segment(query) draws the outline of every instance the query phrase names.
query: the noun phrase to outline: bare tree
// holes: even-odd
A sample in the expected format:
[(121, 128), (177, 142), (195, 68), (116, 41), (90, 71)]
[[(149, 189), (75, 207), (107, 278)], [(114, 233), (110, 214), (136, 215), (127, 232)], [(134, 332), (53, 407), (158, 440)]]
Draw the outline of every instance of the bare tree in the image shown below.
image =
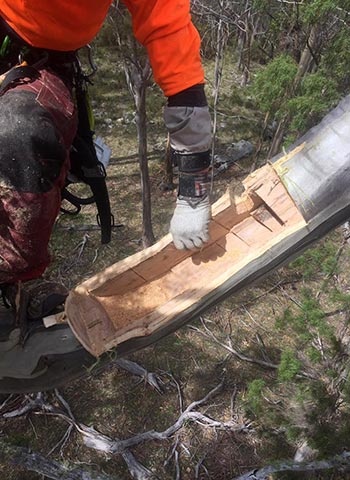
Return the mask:
[(155, 241), (152, 225), (151, 190), (148, 164), (147, 149), (147, 121), (146, 100), (147, 88), (150, 84), (151, 70), (149, 59), (145, 51), (137, 42), (130, 28), (124, 28), (128, 15), (124, 8), (119, 7), (118, 1), (115, 5), (114, 13), (119, 21), (114, 23), (115, 27), (115, 31), (123, 64), (127, 85), (133, 99), (136, 111), (135, 118), (138, 142), (138, 155), (141, 179), (142, 205), (142, 241), (144, 248), (152, 245)]

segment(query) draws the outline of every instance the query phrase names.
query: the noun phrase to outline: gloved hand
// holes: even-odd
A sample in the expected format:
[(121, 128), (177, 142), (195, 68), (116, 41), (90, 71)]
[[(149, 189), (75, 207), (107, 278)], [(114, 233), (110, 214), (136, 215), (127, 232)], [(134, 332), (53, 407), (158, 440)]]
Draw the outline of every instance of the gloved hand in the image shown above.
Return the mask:
[(203, 85), (196, 85), (169, 98), (164, 114), (165, 123), (168, 129), (170, 138), (170, 145), (174, 154), (174, 159), (179, 171), (179, 188), (175, 211), (170, 224), (170, 229), (176, 249), (188, 249), (199, 248), (209, 240), (208, 226), (210, 218), (210, 204), (206, 187), (210, 162), (211, 130), (211, 122)]
[(185, 249), (201, 248), (203, 244), (209, 240), (209, 235), (208, 228), (210, 217), (210, 205), (208, 196), (200, 198), (198, 202), (193, 202), (193, 199), (186, 197), (180, 197), (177, 199), (176, 206), (170, 225), (170, 233), (172, 234), (175, 247), (180, 250)]

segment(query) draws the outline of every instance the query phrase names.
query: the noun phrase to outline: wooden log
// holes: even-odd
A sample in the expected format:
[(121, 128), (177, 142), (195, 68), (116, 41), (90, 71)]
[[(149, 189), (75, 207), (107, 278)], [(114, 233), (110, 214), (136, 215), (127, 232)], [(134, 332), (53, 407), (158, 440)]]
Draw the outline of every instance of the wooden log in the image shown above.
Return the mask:
[(91, 354), (98, 356), (121, 343), (136, 337), (150, 335), (184, 311), (198, 303), (209, 293), (216, 290), (246, 264), (295, 230), (305, 226), (305, 221), (271, 165), (266, 165), (245, 183), (247, 190), (239, 197), (232, 198), (227, 192), (213, 207), (213, 216), (210, 226), (211, 240), (199, 251), (175, 251), (169, 235), (151, 248), (136, 254), (122, 261), (84, 282), (72, 291), (66, 302), (66, 314), (72, 330), (81, 343)]
[(141, 340), (147, 338), (156, 338), (159, 332), (170, 331), (221, 299), (230, 292), (237, 290), (254, 279), (260, 277), (291, 257), (347, 217), (350, 203), (349, 189), (341, 187), (349, 184), (350, 158), (350, 102), (348, 97), (314, 129), (305, 136), (284, 155), (275, 158), (272, 162), (249, 175), (243, 183), (244, 190), (240, 196), (225, 194), (213, 207), (213, 217), (210, 225), (211, 241), (199, 251), (176, 251), (171, 243), (171, 238), (167, 236), (155, 245), (120, 262), (79, 285), (70, 294), (66, 303), (66, 313), (70, 327), (83, 346), (93, 355), (98, 356), (116, 346), (148, 343)]

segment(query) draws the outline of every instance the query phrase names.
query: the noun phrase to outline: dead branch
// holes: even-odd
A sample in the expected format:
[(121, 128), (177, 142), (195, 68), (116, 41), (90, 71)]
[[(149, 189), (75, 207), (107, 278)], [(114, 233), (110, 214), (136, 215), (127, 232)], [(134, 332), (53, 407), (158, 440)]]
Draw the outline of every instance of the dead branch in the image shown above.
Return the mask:
[(159, 393), (163, 393), (162, 381), (161, 378), (154, 373), (148, 372), (145, 368), (134, 362), (129, 360), (120, 358), (113, 362), (116, 366), (132, 374), (141, 378), (141, 380), (148, 384), (153, 388)]
[(0, 439), (0, 461), (11, 465), (24, 467), (26, 470), (34, 472), (54, 480), (121, 480), (119, 477), (89, 472), (85, 470), (75, 469), (71, 469), (53, 460), (49, 460), (40, 454), (32, 452), (28, 449), (11, 445)]
[[(107, 437), (86, 426), (78, 424), (68, 404), (57, 389), (55, 395), (63, 409), (57, 407), (47, 402), (42, 392), (38, 393), (35, 398), (26, 395), (25, 399), (26, 403), (19, 408), (13, 411), (7, 412), (2, 415), (5, 418), (12, 418), (22, 416), (32, 412), (38, 414), (43, 414), (55, 416), (61, 418), (83, 435), (85, 444), (89, 447), (104, 451), (104, 450), (98, 447), (100, 441), (102, 445), (105, 445)], [(137, 461), (132, 453), (125, 449), (121, 454), (127, 466), (132, 477), (137, 480), (155, 480), (157, 477), (149, 470)], [(88, 440), (92, 432), (96, 432), (96, 447), (88, 444)], [(75, 480), (75, 477), (57, 477), (63, 480)], [(90, 480), (89, 476), (88, 478), (81, 477), (82, 480)], [(70, 428), (65, 434), (70, 433)], [(95, 480), (95, 478), (91, 476), (91, 480)], [(79, 476), (76, 480), (80, 480)], [(100, 480), (97, 476), (96, 480)], [(106, 480), (109, 480), (107, 476)], [(51, 477), (55, 479), (56, 477)]]
[(198, 407), (204, 404), (222, 388), (223, 384), (221, 383), (207, 394), (203, 399), (191, 403), (179, 417), (175, 423), (162, 432), (157, 432), (152, 430), (136, 435), (125, 440), (114, 440), (98, 432), (92, 428), (81, 425), (78, 426), (79, 432), (83, 434), (85, 444), (90, 447), (108, 454), (120, 454), (125, 450), (146, 442), (157, 440), (158, 441), (166, 440), (172, 437), (187, 421), (191, 421), (205, 427), (227, 429), (237, 432), (247, 430), (250, 425), (238, 425), (232, 421), (224, 422), (214, 420), (203, 414), (194, 410)]
[(249, 357), (245, 355), (235, 348), (233, 347), (232, 342), (230, 338), (228, 340), (228, 344), (221, 342), (215, 335), (207, 326), (204, 319), (201, 317), (201, 321), (204, 331), (198, 328), (190, 325), (190, 329), (203, 336), (211, 339), (220, 346), (226, 350), (239, 359), (247, 362), (257, 364), (266, 368), (274, 369), (278, 369), (278, 365), (270, 362)]
[[(136, 435), (125, 440), (121, 440), (117, 438), (113, 439), (97, 431), (93, 428), (77, 422), (68, 404), (56, 389), (55, 394), (55, 398), (59, 402), (60, 408), (48, 402), (44, 395), (40, 393), (34, 398), (27, 396), (25, 399), (26, 403), (14, 411), (4, 413), (2, 417), (11, 418), (24, 415), (30, 412), (40, 414), (51, 415), (62, 419), (70, 425), (74, 427), (77, 432), (81, 434), (85, 445), (89, 448), (111, 455), (120, 454), (126, 463), (132, 476), (138, 480), (150, 480), (156, 478), (154, 474), (140, 464), (129, 450), (130, 448), (143, 443), (156, 440), (160, 441), (169, 439), (178, 431), (181, 429), (186, 422), (190, 421), (207, 428), (215, 428), (239, 432), (249, 429), (249, 424), (238, 424), (231, 420), (227, 422), (215, 420), (196, 410), (200, 407), (205, 404), (223, 388), (223, 381), (218, 386), (211, 390), (205, 397), (200, 400), (192, 402), (180, 415), (176, 422), (165, 430), (161, 432), (152, 430)], [(70, 479), (75, 480), (75, 476)]]
[(232, 480), (266, 480), (271, 474), (275, 473), (288, 471), (299, 472), (304, 472), (308, 471), (317, 472), (315, 471), (334, 469), (345, 471), (350, 470), (350, 452), (343, 452), (343, 453), (328, 459), (310, 462), (308, 463), (301, 463), (294, 461), (284, 461), (255, 470), (237, 477)]
[[(271, 362), (258, 359), (250, 357), (244, 354), (237, 349), (233, 346), (231, 337), (227, 335), (227, 344), (220, 341), (215, 335), (207, 326), (205, 321), (203, 317), (201, 317), (201, 322), (204, 330), (199, 329), (198, 327), (190, 326), (191, 330), (195, 331), (203, 336), (213, 340), (213, 341), (236, 357), (240, 360), (250, 363), (256, 364), (266, 368), (277, 370), (280, 366)], [(308, 378), (314, 381), (317, 377), (308, 372), (302, 371), (297, 375), (297, 378)]]
[[(85, 224), (87, 225), (66, 225), (56, 224), (55, 227), (56, 230), (71, 232), (72, 231), (100, 231), (101, 227), (100, 226), (96, 224), (97, 225), (90, 224), (92, 225)], [(115, 229), (124, 227), (124, 225), (122, 224), (117, 224), (112, 226), (112, 229)]]

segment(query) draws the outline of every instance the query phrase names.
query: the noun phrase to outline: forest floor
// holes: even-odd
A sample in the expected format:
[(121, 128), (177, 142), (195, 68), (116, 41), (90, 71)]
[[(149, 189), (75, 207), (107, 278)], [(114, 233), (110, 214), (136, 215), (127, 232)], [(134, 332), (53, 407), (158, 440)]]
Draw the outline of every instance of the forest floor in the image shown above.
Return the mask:
[[(297, 444), (287, 440), (282, 428), (268, 431), (256, 416), (249, 416), (247, 388), (254, 379), (263, 379), (268, 383), (276, 377), (276, 372), (239, 360), (220, 345), (199, 333), (204, 327), (199, 319), (191, 325), (187, 325), (155, 344), (130, 356), (130, 360), (157, 374), (163, 380), (163, 394), (112, 364), (97, 375), (86, 376), (59, 390), (80, 422), (89, 425), (112, 438), (126, 438), (148, 430), (163, 431), (175, 422), (180, 414), (178, 390), (174, 378), (180, 387), (185, 405), (202, 398), (225, 378), (223, 389), (201, 410), (215, 420), (250, 425), (246, 430), (235, 432), (229, 429), (210, 428), (188, 422), (170, 440), (148, 442), (132, 449), (137, 459), (164, 480), (176, 478), (174, 457), (167, 462), (175, 445), (178, 452), (182, 480), (204, 479), (229, 480), (243, 473), (280, 459), (293, 458)], [(45, 274), (45, 279), (60, 281), (69, 288), (123, 258), (141, 249), (141, 199), (133, 107), (123, 79), (123, 73), (114, 60), (114, 50), (107, 50), (98, 58), (99, 72), (91, 91), (95, 110), (98, 133), (113, 150), (108, 172), (108, 186), (116, 223), (121, 226), (113, 230), (112, 243), (100, 246), (100, 231), (88, 228), (96, 223), (94, 207), (85, 207), (77, 217), (59, 216), (51, 243), (53, 263)], [(266, 358), (278, 364), (280, 344), (292, 342), (292, 338), (275, 328), (276, 321), (290, 305), (300, 302), (304, 287), (318, 291), (326, 275), (321, 264), (343, 244), (343, 229), (339, 228), (327, 236), (316, 248), (321, 253), (279, 270), (259, 284), (229, 298), (207, 312), (204, 317), (206, 324), (224, 344), (230, 333), (235, 347), (252, 357)], [(239, 77), (231, 62), (225, 65), (219, 116), (218, 149), (224, 151), (231, 143), (244, 139), (256, 144), (262, 120), (247, 92), (239, 87)], [(153, 198), (153, 227), (157, 240), (166, 234), (176, 198), (175, 192), (161, 192), (166, 134), (160, 113), (165, 100), (154, 84), (148, 94), (149, 140), (149, 161)], [(46, 456), (65, 434), (67, 424), (51, 417), (30, 415), (24, 418), (0, 420), (1, 435), (12, 444), (27, 447)], [(84, 468), (88, 466), (106, 474), (117, 474), (124, 480), (131, 478), (120, 454), (109, 457), (97, 454), (83, 445), (78, 433), (73, 432), (64, 446), (50, 453), (50, 458)], [(215, 179), (213, 197), (218, 198), (232, 182), (239, 184), (250, 171), (252, 159), (248, 158)], [(336, 279), (346, 291), (350, 283), (348, 273), (350, 247), (346, 242), (342, 249)], [(5, 480), (40, 480), (42, 476), (0, 464), (0, 478)], [(328, 472), (325, 476), (291, 476), (287, 478), (344, 478)], [(212, 68), (209, 64), (207, 89), (210, 96)], [(309, 272), (306, 280), (305, 269)]]

